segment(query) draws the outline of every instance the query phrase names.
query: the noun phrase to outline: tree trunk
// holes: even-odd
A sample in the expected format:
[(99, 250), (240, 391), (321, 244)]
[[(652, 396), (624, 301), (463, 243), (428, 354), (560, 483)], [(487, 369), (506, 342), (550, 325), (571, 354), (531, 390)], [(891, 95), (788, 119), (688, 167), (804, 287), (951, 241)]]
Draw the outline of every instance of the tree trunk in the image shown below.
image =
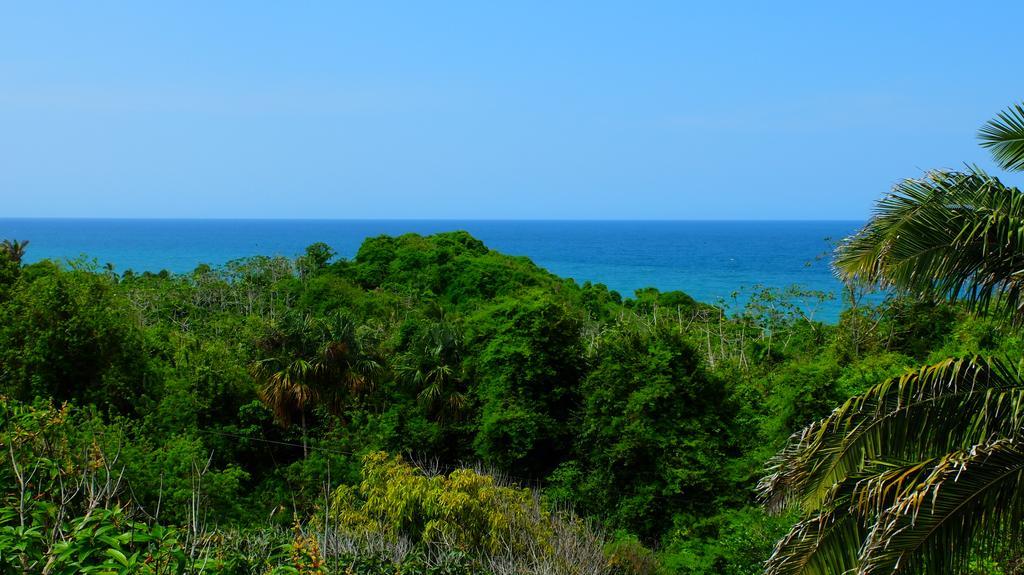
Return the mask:
[(308, 458), (307, 433), (306, 415), (304, 409), (301, 412), (302, 442), (303, 452), (303, 458)]

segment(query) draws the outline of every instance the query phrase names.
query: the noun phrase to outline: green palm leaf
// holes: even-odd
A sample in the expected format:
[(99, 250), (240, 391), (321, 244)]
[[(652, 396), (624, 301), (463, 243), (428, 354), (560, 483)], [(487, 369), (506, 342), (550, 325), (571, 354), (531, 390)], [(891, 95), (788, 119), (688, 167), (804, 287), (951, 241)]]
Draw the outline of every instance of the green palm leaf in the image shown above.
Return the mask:
[(998, 114), (997, 118), (991, 120), (980, 129), (978, 136), (982, 141), (981, 145), (990, 150), (996, 162), (1004, 169), (1018, 171), (1024, 169), (1024, 108), (1021, 104), (1017, 104)]
[(935, 464), (928, 477), (916, 484), (880, 515), (865, 544), (858, 573), (865, 575), (904, 573), (944, 574), (966, 571), (972, 550), (993, 548), (1019, 543), (1024, 512), (1024, 448), (1014, 439), (999, 439), (980, 446), (946, 455)]
[[(1011, 363), (974, 357), (947, 360), (889, 380), (842, 404), (829, 416), (794, 434), (785, 448), (771, 461), (758, 489), (772, 511), (798, 506), (805, 516), (777, 546), (765, 569), (771, 575), (938, 573), (966, 573), (975, 552), (1019, 550), (1024, 519), (1024, 444), (1024, 379)], [(879, 203), (869, 223), (837, 248), (834, 265), (839, 276), (849, 283), (864, 282), (916, 297), (964, 302), (969, 309), (1000, 312), (1019, 325), (1024, 323), (1024, 194), (973, 166), (961, 172), (934, 171), (922, 178), (903, 180)], [(1024, 105), (1012, 106), (980, 129), (979, 137), (1004, 169), (1024, 171)]]
[(769, 462), (767, 475), (758, 487), (771, 509), (778, 510), (795, 503), (807, 512), (818, 510), (833, 499), (836, 486), (863, 474), (867, 465), (880, 461), (921, 461), (982, 442), (993, 436), (1008, 436), (1017, 432), (1024, 423), (1024, 380), (1016, 368), (1000, 360), (973, 357), (947, 360), (886, 381), (847, 401), (826, 418), (793, 435), (788, 446)]
[(843, 242), (837, 250), (834, 265), (839, 275), (846, 281), (864, 281), (920, 296), (963, 301), (977, 310), (996, 308), (1021, 321), (1024, 301), (1024, 196), (1019, 189), (1005, 186), (997, 179), (976, 168), (963, 172), (932, 172), (924, 178), (906, 180), (896, 185), (892, 193), (878, 202), (875, 213), (863, 229)]
[(832, 489), (828, 503), (821, 510), (798, 522), (776, 546), (766, 565), (766, 575), (828, 575), (851, 572), (861, 565), (861, 547), (881, 509), (888, 509), (903, 495), (915, 486), (918, 480), (930, 470), (930, 461), (903, 465), (875, 463), (865, 467), (859, 476), (849, 478)]
[(855, 569), (859, 564), (858, 551), (868, 531), (859, 518), (841, 507), (833, 511), (821, 513), (797, 523), (778, 544), (765, 566), (765, 575), (831, 575)]

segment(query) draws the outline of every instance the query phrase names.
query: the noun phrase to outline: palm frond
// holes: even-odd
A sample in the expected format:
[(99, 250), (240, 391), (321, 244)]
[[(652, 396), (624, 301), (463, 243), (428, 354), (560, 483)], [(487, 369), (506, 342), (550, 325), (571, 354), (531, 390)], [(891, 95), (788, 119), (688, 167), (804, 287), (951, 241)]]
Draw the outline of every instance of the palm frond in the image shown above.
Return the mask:
[(1019, 543), (1024, 512), (1024, 448), (1014, 439), (998, 439), (986, 444), (948, 454), (937, 462), (928, 475), (881, 514), (866, 540), (860, 559), (859, 575), (874, 575), (903, 573), (943, 574), (965, 572), (973, 551), (996, 548)]
[(0, 252), (5, 254), (15, 263), (20, 264), (25, 254), (26, 249), (30, 242), (27, 240), (22, 241), (6, 239), (0, 242)]
[(986, 123), (979, 131), (978, 137), (982, 140), (981, 145), (989, 150), (998, 164), (1004, 169), (1017, 171), (1024, 170), (1024, 107), (1020, 104), (1016, 104), (999, 113), (996, 118)]
[(833, 575), (855, 569), (859, 564), (859, 549), (868, 531), (859, 518), (841, 507), (833, 511), (821, 513), (797, 523), (777, 545), (765, 566), (765, 575)]
[(321, 392), (311, 384), (321, 367), (302, 358), (272, 357), (254, 362), (250, 367), (251, 374), (261, 383), (257, 390), (259, 398), (273, 412), (275, 419), (284, 427), (288, 427), (308, 406), (321, 399)]
[(874, 462), (867, 465), (857, 476), (849, 478), (833, 487), (829, 501), (822, 509), (809, 515), (795, 525), (787, 535), (776, 546), (766, 565), (766, 575), (828, 575), (851, 572), (861, 565), (861, 551), (864, 541), (882, 510), (887, 509), (913, 489), (932, 468), (934, 460), (901, 464)]
[(768, 473), (758, 486), (770, 510), (778, 511), (796, 503), (806, 512), (817, 511), (832, 498), (835, 487), (863, 472), (867, 464), (880, 461), (922, 461), (996, 437), (1005, 437), (1018, 432), (1024, 422), (1024, 381), (1015, 367), (997, 359), (971, 357), (946, 360), (888, 380), (847, 401), (826, 418), (812, 424), (792, 436), (788, 445), (768, 463)]
[(964, 172), (932, 172), (924, 178), (905, 180), (896, 185), (893, 192), (878, 202), (874, 215), (858, 233), (844, 241), (837, 250), (834, 265), (839, 276), (846, 281), (862, 281), (917, 295), (964, 302), (978, 310), (996, 308), (1021, 321), (1024, 302), (1024, 196), (1019, 189), (1008, 187), (976, 167)]

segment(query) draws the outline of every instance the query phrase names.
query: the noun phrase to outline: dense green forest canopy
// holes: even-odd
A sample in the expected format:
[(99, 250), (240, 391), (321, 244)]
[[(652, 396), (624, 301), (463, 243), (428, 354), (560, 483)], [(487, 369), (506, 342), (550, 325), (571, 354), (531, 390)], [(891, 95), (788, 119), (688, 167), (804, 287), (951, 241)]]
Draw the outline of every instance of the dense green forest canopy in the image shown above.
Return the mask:
[[(134, 573), (145, 558), (152, 572), (202, 571), (223, 573), (332, 572), (331, 559), (359, 572), (546, 572), (499, 566), (498, 553), (579, 558), (553, 572), (756, 574), (793, 518), (768, 516), (756, 500), (755, 485), (766, 461), (795, 430), (828, 414), (844, 399), (926, 361), (972, 354), (1021, 356), (1018, 332), (999, 318), (966, 314), (955, 305), (895, 297), (868, 306), (856, 291), (840, 295), (850, 302), (837, 324), (814, 322), (806, 306), (829, 295), (796, 289), (755, 289), (744, 306), (700, 303), (683, 293), (643, 289), (627, 298), (603, 286), (556, 277), (522, 257), (502, 256), (465, 232), (368, 238), (352, 260), (339, 259), (325, 244), (313, 244), (298, 258), (254, 257), (183, 274), (118, 272), (86, 261), (22, 263), (23, 250), (0, 249), (0, 440), (10, 459), (0, 472), (5, 501), (0, 518), (0, 565), (15, 572), (67, 565), (70, 573), (103, 560)], [(134, 534), (93, 553), (69, 547), (73, 531), (96, 539), (105, 522)], [(371, 537), (337, 551), (314, 535), (342, 527)], [(371, 542), (405, 540), (416, 549), (401, 560)], [(437, 544), (452, 552), (439, 559)]]

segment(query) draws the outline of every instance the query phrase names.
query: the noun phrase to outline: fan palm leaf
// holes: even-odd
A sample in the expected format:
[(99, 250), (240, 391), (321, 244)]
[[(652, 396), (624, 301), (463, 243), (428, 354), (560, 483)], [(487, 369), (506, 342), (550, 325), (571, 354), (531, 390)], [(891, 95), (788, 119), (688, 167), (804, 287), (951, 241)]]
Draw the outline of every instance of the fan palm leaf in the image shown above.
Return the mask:
[(25, 254), (26, 249), (29, 244), (28, 240), (21, 241), (6, 239), (0, 242), (0, 252), (5, 253), (15, 264), (20, 264)]
[(398, 356), (395, 370), (399, 379), (418, 390), (417, 397), (424, 406), (437, 417), (444, 419), (446, 412), (457, 413), (466, 405), (466, 396), (458, 390), (462, 384), (460, 377), (460, 366), (462, 355), (462, 342), (458, 331), (451, 325), (443, 321), (439, 321), (413, 340), (411, 348)]
[(252, 371), (254, 377), (263, 383), (258, 390), (259, 397), (272, 411), (276, 420), (284, 427), (290, 426), (301, 412), (320, 399), (320, 393), (311, 381), (320, 368), (315, 364), (303, 358), (279, 358), (275, 357), (258, 361), (253, 364)]

